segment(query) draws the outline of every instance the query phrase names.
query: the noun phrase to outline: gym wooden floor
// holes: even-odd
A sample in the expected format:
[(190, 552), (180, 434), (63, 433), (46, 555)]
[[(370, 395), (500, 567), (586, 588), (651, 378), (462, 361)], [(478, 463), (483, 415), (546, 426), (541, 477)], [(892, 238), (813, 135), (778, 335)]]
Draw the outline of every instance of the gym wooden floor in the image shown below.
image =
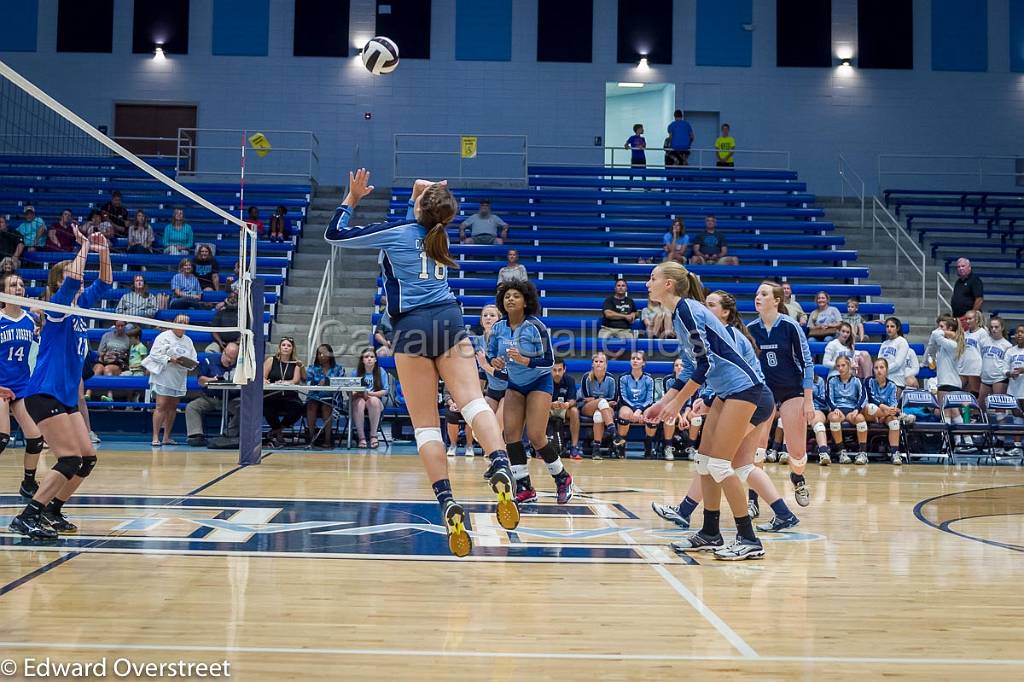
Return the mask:
[[(81, 663), (124, 657), (136, 662), (229, 662), (232, 679), (642, 680), (708, 674), (765, 679), (873, 677), (1024, 679), (1024, 522), (1024, 470), (1014, 468), (868, 465), (809, 469), (813, 500), (796, 529), (763, 537), (769, 554), (762, 562), (722, 563), (698, 553), (690, 563), (675, 556), (666, 544), (680, 534), (650, 512), (650, 500), (677, 502), (693, 474), (690, 462), (570, 462), (582, 495), (566, 508), (556, 508), (550, 495), (525, 509), (520, 532), (509, 535), (494, 524), (479, 457), (451, 462), (456, 496), (469, 503), (477, 550), (469, 561), (447, 557), (434, 503), (415, 455), (272, 452), (259, 466), (236, 468), (234, 453), (180, 449), (126, 450), (108, 446), (69, 514), (82, 525), (81, 534), (56, 546), (37, 546), (9, 534), (0, 535), (0, 658), (21, 663), (26, 656)], [(20, 475), (20, 449), (0, 459), (0, 477), (12, 492)], [(14, 495), (0, 497), (0, 523), (22, 506)], [(554, 488), (539, 462), (533, 462), (533, 479), (541, 490)]]

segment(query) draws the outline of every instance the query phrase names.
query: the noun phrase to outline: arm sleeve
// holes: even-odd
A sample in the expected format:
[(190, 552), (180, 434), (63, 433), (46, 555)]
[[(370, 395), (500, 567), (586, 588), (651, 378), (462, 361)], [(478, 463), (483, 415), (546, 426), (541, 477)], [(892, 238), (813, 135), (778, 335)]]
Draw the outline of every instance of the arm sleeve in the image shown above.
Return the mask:
[(622, 374), (615, 383), (616, 389), (616, 393), (624, 397), (622, 401), (628, 405), (628, 406), (632, 407), (632, 405), (625, 397), (628, 393), (625, 388), (624, 383), (629, 375), (627, 374)]
[(569, 389), (566, 395), (566, 400), (575, 404), (578, 404), (579, 400), (579, 393), (574, 378), (567, 374), (566, 373), (565, 379), (568, 383)]
[(909, 343), (902, 337), (896, 337), (903, 342), (897, 341), (893, 344), (895, 353), (890, 371), (900, 370), (901, 372), (906, 365), (908, 353), (910, 352)]
[(497, 357), (498, 341), (497, 335), (494, 328), (492, 328), (492, 332), (487, 342), (485, 352), (485, 356), (488, 362), (489, 363)]
[(655, 393), (655, 383), (653, 377), (644, 374), (644, 379), (645, 391), (643, 396), (642, 405), (648, 405), (654, 403)]
[(867, 392), (865, 386), (863, 382), (858, 381), (858, 396), (857, 409), (863, 409), (867, 402)]
[(408, 206), (407, 211), (405, 218), (406, 221), (415, 221), (415, 213), (414, 208), (415, 204), (414, 200), (410, 198), (408, 202)]
[(794, 343), (793, 353), (795, 358), (802, 360), (803, 366), (803, 379), (802, 388), (805, 390), (813, 388), (814, 364), (806, 337), (796, 322), (791, 324), (791, 332)]
[(542, 350), (542, 354), (538, 356), (532, 357), (529, 360), (528, 366), (532, 368), (548, 368), (552, 367), (554, 358), (550, 337), (546, 329), (543, 329), (536, 325), (532, 326), (538, 338), (538, 342)]
[(585, 375), (581, 380), (580, 386), (578, 390), (578, 400), (583, 400), (587, 398), (591, 397), (589, 391), (589, 383)]
[(78, 306), (84, 308), (91, 308), (96, 307), (104, 295), (111, 289), (111, 285), (97, 278), (90, 286), (85, 289), (79, 297)]
[(330, 243), (345, 248), (381, 247), (388, 244), (389, 230), (399, 227), (405, 223), (377, 223), (359, 227), (348, 227), (353, 212), (349, 207), (342, 205), (336, 211), (325, 232), (325, 240)]
[(825, 390), (825, 401), (829, 411), (836, 410), (836, 405), (833, 399), (833, 392), (832, 387), (833, 383), (832, 379), (836, 377), (831, 377), (826, 381)]
[(838, 349), (840, 345), (834, 341), (830, 341), (826, 346), (823, 356), (822, 364), (831, 371), (835, 368), (835, 364), (839, 353)]

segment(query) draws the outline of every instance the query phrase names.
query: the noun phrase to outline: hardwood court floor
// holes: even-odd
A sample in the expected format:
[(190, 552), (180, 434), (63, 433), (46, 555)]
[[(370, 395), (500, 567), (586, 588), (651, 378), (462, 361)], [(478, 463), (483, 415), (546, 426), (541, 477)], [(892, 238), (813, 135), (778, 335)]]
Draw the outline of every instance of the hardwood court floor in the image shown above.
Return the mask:
[[(274, 452), (259, 466), (236, 469), (234, 454), (181, 450), (106, 450), (77, 503), (66, 510), (83, 526), (80, 536), (47, 548), (0, 534), (0, 657), (22, 665), (25, 656), (80, 663), (123, 657), (139, 662), (230, 662), (233, 680), (655, 679), (708, 674), (752, 679), (949, 678), (1024, 679), (1024, 600), (1024, 470), (1011, 468), (869, 465), (810, 469), (813, 500), (800, 525), (785, 534), (763, 535), (769, 555), (761, 562), (722, 563), (700, 554), (688, 562), (666, 549), (678, 533), (651, 513), (650, 500), (677, 502), (692, 476), (690, 462), (568, 462), (584, 495), (559, 509), (549, 495), (525, 509), (520, 531), (506, 534), (493, 521), (480, 458), (451, 462), (455, 492), (469, 505), (477, 550), (469, 561), (448, 557), (435, 505), (415, 456)], [(8, 450), (0, 464), (4, 490), (14, 491), (21, 450)], [(9, 494), (0, 498), (0, 523), (21, 506), (21, 501)], [(531, 464), (537, 487), (551, 492), (551, 481), (538, 461)]]

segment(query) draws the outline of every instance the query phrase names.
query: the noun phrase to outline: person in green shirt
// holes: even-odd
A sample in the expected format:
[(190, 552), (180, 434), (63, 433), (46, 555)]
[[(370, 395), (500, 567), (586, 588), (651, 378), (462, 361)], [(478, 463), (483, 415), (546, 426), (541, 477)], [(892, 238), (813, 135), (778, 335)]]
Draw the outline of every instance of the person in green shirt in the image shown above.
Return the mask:
[(730, 124), (723, 124), (721, 127), (721, 135), (716, 138), (714, 145), (717, 153), (716, 167), (734, 168), (734, 151), (736, 147), (736, 142), (730, 133)]

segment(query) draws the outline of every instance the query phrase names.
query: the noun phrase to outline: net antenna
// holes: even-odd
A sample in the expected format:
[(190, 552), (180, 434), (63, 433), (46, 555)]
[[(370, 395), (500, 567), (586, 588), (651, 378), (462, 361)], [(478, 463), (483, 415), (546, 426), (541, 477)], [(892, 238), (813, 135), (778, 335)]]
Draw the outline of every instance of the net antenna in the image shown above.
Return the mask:
[[(153, 179), (162, 183), (174, 192), (187, 198), (228, 223), (239, 227), (239, 295), (237, 328), (224, 328), (219, 330), (240, 332), (239, 356), (234, 378), (237, 384), (248, 384), (256, 374), (256, 351), (250, 326), (255, 321), (251, 292), (256, 265), (257, 235), (255, 227), (219, 207), (166, 175), (100, 131), (0, 60), (0, 75), (21, 92), (4, 92), (0, 104), (5, 124), (27, 134), (8, 136), (3, 141), (4, 151), (34, 153), (44, 153), (61, 149), (58, 137), (71, 137), (64, 134), (57, 136), (41, 136), (33, 131), (33, 126), (44, 120), (46, 112), (27, 111), (20, 101), (25, 93), (60, 118), (62, 133), (81, 131), (114, 154), (128, 161)], [(32, 307), (57, 310), (61, 306), (52, 306), (38, 301), (0, 294), (0, 300)], [(145, 324), (196, 331), (207, 331), (213, 328), (161, 322), (157, 324), (153, 319), (140, 318)], [(113, 319), (125, 319), (120, 315), (112, 318), (96, 311), (85, 313), (90, 317)], [(88, 153), (80, 146), (76, 151), (80, 154), (97, 153), (95, 148)], [(262, 324), (261, 309), (257, 323)], [(27, 148), (33, 145), (37, 147), (32, 152)], [(24, 138), (20, 143), (13, 138)]]

